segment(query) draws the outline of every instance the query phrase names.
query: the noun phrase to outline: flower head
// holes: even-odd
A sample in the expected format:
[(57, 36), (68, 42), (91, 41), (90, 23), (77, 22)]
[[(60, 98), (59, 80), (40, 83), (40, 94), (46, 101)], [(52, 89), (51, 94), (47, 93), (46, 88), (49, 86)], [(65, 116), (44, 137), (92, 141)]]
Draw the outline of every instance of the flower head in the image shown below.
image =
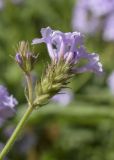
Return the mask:
[(13, 116), (15, 112), (15, 107), (18, 103), (16, 99), (11, 95), (10, 96), (7, 90), (4, 86), (0, 85), (0, 118), (2, 121), (8, 118)]
[[(41, 30), (42, 38), (40, 38), (34, 39), (32, 44), (42, 43), (42, 42), (46, 43), (49, 54), (50, 58), (51, 56), (52, 61), (54, 61), (57, 63), (62, 60), (66, 63), (74, 66), (71, 70), (75, 71), (75, 73), (77, 72), (92, 71), (96, 73), (100, 73), (104, 70), (102, 70), (102, 66), (100, 62), (99, 61), (99, 57), (97, 54), (93, 53), (91, 54), (87, 53), (85, 47), (84, 49), (83, 40), (83, 35), (79, 32), (72, 32), (64, 33), (60, 31), (55, 31), (53, 30), (49, 27), (45, 28), (44, 28)], [(84, 59), (88, 60), (88, 63), (84, 66), (80, 68), (79, 68), (73, 65), (78, 64), (80, 59)]]
[[(45, 72), (40, 81), (36, 86), (35, 98), (34, 102), (34, 106), (38, 106), (37, 105), (41, 106), (47, 103), (49, 99), (56, 95), (63, 89), (65, 89), (68, 82), (71, 77), (78, 73), (86, 72), (87, 71), (94, 72), (98, 74), (100, 74), (103, 72), (102, 65), (99, 60), (99, 55), (94, 53), (90, 54), (86, 51), (86, 50), (84, 46), (83, 39), (83, 35), (79, 32), (72, 32), (64, 33), (58, 30), (56, 31), (53, 30), (49, 27), (41, 29), (42, 38), (38, 38), (33, 40), (32, 44), (44, 43), (48, 46), (47, 47), (51, 60), (51, 64), (48, 65)], [(85, 60), (86, 63), (81, 63), (80, 60)], [(79, 62), (80, 63), (82, 64), (80, 66)], [(57, 100), (57, 95), (56, 98)]]
[(81, 44), (83, 44), (83, 40), (82, 36), (83, 37), (79, 32), (75, 32), (71, 33), (72, 32), (64, 33), (60, 31), (55, 31), (53, 30), (49, 27), (46, 28), (41, 29), (42, 38), (38, 39), (39, 38), (35, 39), (34, 39), (32, 44), (42, 43), (42, 42), (46, 43), (49, 54), (52, 60), (54, 60), (58, 61), (62, 58), (66, 60), (67, 60), (67, 58), (70, 52), (70, 57), (69, 57), (72, 61), (73, 59), (73, 57), (74, 59), (76, 54), (73, 52), (75, 49), (75, 45), (77, 46)]
[(27, 42), (23, 41), (22, 40), (19, 44), (18, 50), (15, 57), (15, 60), (24, 72), (28, 73), (29, 72), (33, 69), (34, 64), (37, 60), (38, 56), (36, 56), (30, 52), (29, 45)]

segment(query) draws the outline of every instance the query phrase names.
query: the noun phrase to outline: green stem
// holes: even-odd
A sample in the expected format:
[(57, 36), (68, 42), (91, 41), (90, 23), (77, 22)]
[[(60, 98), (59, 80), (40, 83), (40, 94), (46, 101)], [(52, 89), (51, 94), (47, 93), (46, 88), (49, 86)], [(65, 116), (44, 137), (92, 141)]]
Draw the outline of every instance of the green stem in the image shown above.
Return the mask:
[(28, 107), (25, 113), (20, 121), (17, 126), (13, 133), (8, 141), (0, 154), (0, 160), (4, 160), (3, 159), (10, 149), (14, 143), (16, 139), (23, 127), (30, 114), (31, 114), (34, 108), (32, 102), (33, 104), (33, 93), (31, 74), (29, 73), (25, 75), (27, 76), (26, 77), (28, 89)]
[(30, 103), (32, 104), (33, 98), (33, 97), (32, 93), (33, 95), (32, 88), (33, 90), (32, 85), (32, 79), (30, 73), (29, 73), (25, 75), (27, 76), (26, 77), (28, 88), (28, 95), (29, 93), (28, 98)]
[(28, 107), (28, 108), (24, 115), (17, 126), (12, 135), (5, 146), (0, 154), (0, 160), (4, 160), (3, 159), (10, 149), (11, 147), (14, 143), (18, 135), (22, 129), (26, 121), (33, 110), (33, 107), (29, 106), (31, 107)]

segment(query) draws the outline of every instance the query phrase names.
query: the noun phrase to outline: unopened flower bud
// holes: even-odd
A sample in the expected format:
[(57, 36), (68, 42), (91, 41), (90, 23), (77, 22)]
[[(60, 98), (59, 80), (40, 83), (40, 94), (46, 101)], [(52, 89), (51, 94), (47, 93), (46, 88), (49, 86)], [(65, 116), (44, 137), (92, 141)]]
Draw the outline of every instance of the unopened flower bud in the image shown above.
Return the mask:
[(17, 53), (15, 57), (15, 59), (18, 64), (24, 72), (28, 73), (29, 72), (33, 69), (34, 64), (37, 60), (38, 56), (36, 56), (30, 51), (28, 42), (23, 41), (19, 43), (19, 45)]
[(23, 65), (23, 61), (21, 56), (18, 52), (15, 57), (16, 62), (18, 63), (21, 68)]

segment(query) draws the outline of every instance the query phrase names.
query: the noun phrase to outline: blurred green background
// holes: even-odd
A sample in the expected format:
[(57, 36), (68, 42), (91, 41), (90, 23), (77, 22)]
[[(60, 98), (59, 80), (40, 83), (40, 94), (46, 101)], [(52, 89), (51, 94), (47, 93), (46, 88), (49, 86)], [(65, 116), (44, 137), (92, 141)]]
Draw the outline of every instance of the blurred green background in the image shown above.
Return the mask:
[[(8, 156), (9, 160), (75, 160), (114, 160), (114, 127), (113, 123), (114, 119), (114, 99), (107, 85), (107, 78), (114, 68), (114, 42), (104, 42), (99, 34), (94, 37), (85, 37), (85, 46), (89, 52), (96, 52), (100, 54), (100, 58), (104, 68), (105, 73), (101, 76), (97, 76), (91, 73), (86, 73), (75, 76), (72, 80), (69, 86), (72, 90), (74, 97), (73, 101), (66, 107), (61, 106), (52, 102), (38, 111), (36, 110), (30, 118), (27, 124), (24, 128), (23, 132), (18, 141), (14, 146)], [(15, 117), (5, 123), (4, 127), (0, 129), (0, 141), (5, 142), (8, 138), (4, 136), (3, 129), (11, 126), (15, 127), (26, 107), (25, 106), (26, 100), (24, 94), (24, 78), (22, 72), (11, 57), (11, 56), (15, 56), (15, 48), (19, 41), (24, 40), (28, 40), (31, 44), (32, 38), (41, 37), (40, 32), (40, 28), (49, 26), (54, 29), (66, 32), (72, 31), (71, 21), (73, 9), (75, 4), (75, 0), (24, 0), (17, 3), (13, 3), (13, 0), (4, 0), (2, 9), (0, 7), (0, 84), (4, 84), (12, 94), (16, 97), (19, 102), (17, 109), (17, 113)], [(35, 53), (39, 53), (39, 60), (35, 67), (35, 74), (39, 79), (45, 67), (46, 61), (49, 61), (49, 57), (45, 45), (34, 46)], [(35, 143), (31, 144), (25, 152), (23, 146), (27, 145), (26, 134), (30, 134), (29, 139), (35, 139)]]

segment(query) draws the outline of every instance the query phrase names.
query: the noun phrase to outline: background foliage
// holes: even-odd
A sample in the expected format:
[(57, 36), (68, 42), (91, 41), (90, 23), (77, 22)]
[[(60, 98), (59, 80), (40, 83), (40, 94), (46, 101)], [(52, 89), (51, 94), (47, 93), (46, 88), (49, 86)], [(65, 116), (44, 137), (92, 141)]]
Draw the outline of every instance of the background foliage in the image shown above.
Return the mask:
[[(17, 159), (38, 160), (110, 160), (114, 160), (114, 127), (113, 123), (114, 119), (114, 102), (113, 97), (110, 93), (109, 89), (107, 86), (107, 79), (110, 73), (114, 68), (114, 42), (104, 42), (99, 34), (94, 37), (85, 37), (85, 44), (89, 52), (99, 52), (104, 68), (105, 72), (103, 76), (99, 77), (91, 73), (85, 73), (81, 75), (77, 75), (72, 81), (69, 87), (71, 87), (74, 94), (74, 100), (66, 108), (53, 103), (42, 108), (38, 111), (34, 112), (24, 129), (22, 134), (17, 142), (8, 156), (11, 160)], [(20, 40), (28, 40), (30, 43), (34, 37), (40, 37), (40, 28), (49, 26), (54, 29), (61, 30), (65, 32), (72, 31), (71, 21), (72, 17), (72, 13), (75, 2), (74, 0), (23, 0), (20, 4), (15, 4), (10, 0), (4, 0), (4, 6), (0, 11), (0, 84), (6, 85), (11, 93), (15, 95), (19, 102), (19, 106), (17, 108), (17, 113), (15, 117), (5, 123), (4, 127), (0, 129), (0, 141), (5, 142), (9, 136), (4, 136), (3, 128), (8, 130), (8, 131), (15, 126), (21, 117), (26, 103), (23, 90), (24, 86), (24, 80), (23, 75), (18, 67), (10, 56), (15, 55), (15, 47)], [(39, 54), (39, 60), (35, 68), (35, 73), (38, 78), (40, 77), (46, 63), (49, 59), (46, 48), (44, 45), (34, 47), (35, 52)], [(29, 143), (28, 139), (34, 140)]]

